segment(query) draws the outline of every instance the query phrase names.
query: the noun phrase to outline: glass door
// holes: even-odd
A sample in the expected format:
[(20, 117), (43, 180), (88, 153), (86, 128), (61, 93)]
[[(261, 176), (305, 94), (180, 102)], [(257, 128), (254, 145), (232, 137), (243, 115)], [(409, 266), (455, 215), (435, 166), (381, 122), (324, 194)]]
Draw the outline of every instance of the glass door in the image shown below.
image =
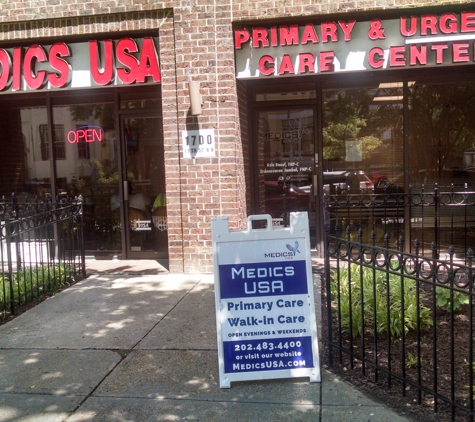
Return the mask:
[(154, 116), (133, 115), (133, 116), (121, 116), (121, 129), (124, 152), (124, 163), (122, 175), (125, 217), (125, 258), (168, 259), (168, 242), (166, 201), (163, 140), (161, 119)]
[(260, 111), (257, 115), (257, 131), (258, 135), (257, 156), (258, 179), (257, 193), (258, 212), (271, 215), (274, 226), (287, 226), (289, 222), (289, 213), (297, 211), (308, 211), (310, 223), (310, 234), (315, 235), (316, 228), (315, 199), (313, 189), (315, 162), (315, 112), (313, 107), (289, 107), (270, 111)]

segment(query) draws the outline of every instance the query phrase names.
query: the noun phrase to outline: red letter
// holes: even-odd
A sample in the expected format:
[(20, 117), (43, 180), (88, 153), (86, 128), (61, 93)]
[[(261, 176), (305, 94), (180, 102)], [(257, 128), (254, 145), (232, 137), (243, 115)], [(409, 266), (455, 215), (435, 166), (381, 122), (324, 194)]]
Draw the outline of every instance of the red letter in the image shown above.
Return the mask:
[(260, 58), (258, 67), (260, 72), (261, 73), (266, 76), (272, 75), (274, 72), (274, 58), (268, 55), (265, 55)]
[(410, 27), (408, 30), (407, 25), (407, 17), (401, 17), (400, 20), (400, 31), (401, 35), (408, 37), (414, 36), (417, 30), (417, 17), (413, 15), (410, 19)]
[(35, 73), (35, 66), (36, 62), (42, 63), (47, 61), (45, 52), (43, 48), (39, 45), (31, 45), (27, 50), (24, 57), (23, 69), (24, 77), (26, 84), (32, 89), (38, 89), (44, 86), (46, 79), (46, 71), (42, 70)]
[(384, 63), (384, 50), (378, 47), (374, 47), (376, 48), (371, 49), (368, 56), (368, 62), (371, 67), (377, 69), (383, 67)]
[(19, 91), (21, 88), (21, 82), (22, 52), (22, 48), (20, 47), (15, 47), (13, 50), (13, 79), (12, 90), (15, 91)]
[(125, 84), (131, 84), (135, 82), (137, 78), (139, 64), (138, 61), (131, 53), (138, 53), (138, 47), (136, 43), (133, 39), (129, 38), (124, 38), (118, 41), (116, 52), (117, 59), (120, 63), (124, 65), (124, 68), (117, 68), (117, 74), (120, 80)]
[(271, 38), (271, 46), (275, 47), (278, 46), (277, 31), (277, 27), (272, 27), (270, 28)]
[(356, 22), (355, 20), (351, 20), (353, 21), (349, 21), (347, 25), (344, 21), (339, 21), (338, 23), (344, 34), (344, 40), (347, 41), (351, 41), (351, 33)]
[(67, 139), (69, 143), (73, 144), (78, 141), (76, 137), (76, 132), (74, 131), (69, 131), (67, 135)]
[(142, 47), (138, 69), (136, 81), (139, 82), (145, 82), (145, 78), (148, 76), (152, 77), (153, 82), (161, 82), (161, 76), (158, 61), (158, 56), (152, 37), (145, 37), (142, 42)]
[(48, 78), (51, 85), (55, 88), (62, 88), (70, 83), (71, 77), (71, 67), (67, 61), (60, 57), (70, 57), (71, 55), (69, 48), (65, 43), (60, 42), (55, 44), (50, 48), (49, 55), (49, 60), (51, 67), (58, 72), (49, 73)]
[(321, 26), (322, 38), (322, 42), (334, 41), (338, 41), (337, 32), (337, 25), (333, 22), (330, 22), (326, 23), (322, 23)]
[(313, 43), (318, 43), (318, 37), (316, 33), (314, 25), (310, 24), (307, 24), (304, 29), (302, 36), (301, 44), (304, 45), (311, 41)]
[(259, 42), (263, 43), (262, 44), (262, 47), (268, 47), (269, 43), (267, 31), (265, 28), (254, 28), (252, 31), (252, 45), (255, 49), (259, 47)]
[(436, 35), (438, 33), (436, 23), (437, 25), (437, 16), (433, 15), (423, 15), (425, 16), (421, 16), (421, 35), (428, 35), (429, 31), (432, 35)]
[(279, 75), (282, 75), (287, 72), (294, 74), (295, 72), (291, 58), (288, 54), (284, 54), (286, 55), (283, 55), (281, 63), (278, 72)]
[(299, 43), (298, 25), (291, 25), (288, 28), (283, 26), (280, 27), (280, 44), (281, 46), (290, 45), (298, 45)]
[(463, 62), (467, 62), (470, 60), (468, 51), (469, 45), (468, 43), (454, 43), (453, 46), (453, 63)]
[(90, 69), (92, 78), (95, 83), (99, 85), (107, 85), (111, 83), (113, 79), (114, 75), (113, 61), (114, 59), (113, 48), (113, 40), (105, 40), (104, 43), (104, 56), (102, 66), (103, 64), (103, 69), (102, 73), (99, 69), (100, 56), (100, 52), (98, 48), (98, 41), (89, 41), (90, 65)]
[(300, 54), (299, 55), (299, 73), (304, 73), (309, 72), (314, 73), (315, 71), (315, 59), (312, 53), (302, 53)]
[(474, 32), (475, 30), (475, 12), (465, 12), (461, 13), (461, 32)]
[(249, 31), (245, 29), (238, 29), (240, 30), (235, 30), (235, 48), (237, 49), (241, 49), (243, 43), (247, 43), (249, 41), (250, 37)]
[(455, 14), (445, 14), (441, 16), (439, 26), (440, 24), (440, 29), (442, 33), (446, 34), (457, 33), (457, 18)]
[(433, 44), (431, 47), (432, 50), (436, 52), (436, 64), (442, 64), (444, 60), (443, 59), (443, 51), (448, 48), (448, 45), (446, 44)]
[(98, 140), (100, 143), (102, 140), (103, 130), (101, 129), (92, 129), (93, 131), (94, 136), (92, 137)]
[(421, 45), (419, 50), (417, 45), (410, 45), (410, 65), (413, 66), (417, 64), (417, 62), (422, 65), (426, 65), (427, 63), (427, 46), (425, 45)]
[(334, 51), (322, 51), (324, 52), (320, 52), (320, 71), (322, 72), (333, 71), (334, 69), (334, 63), (333, 65), (334, 59)]
[(405, 46), (392, 46), (390, 48), (389, 63), (390, 67), (396, 67), (405, 66), (406, 62), (405, 55), (404, 56), (405, 50)]
[(6, 50), (2, 49), (0, 49), (0, 63), (1, 67), (0, 84), (0, 91), (5, 89), (6, 88), (8, 84), (10, 79), (11, 63), (11, 58), (9, 54)]
[(84, 137), (86, 142), (91, 143), (89, 142), (94, 142), (94, 140), (93, 133), (94, 135), (93, 129), (89, 128), (84, 131)]

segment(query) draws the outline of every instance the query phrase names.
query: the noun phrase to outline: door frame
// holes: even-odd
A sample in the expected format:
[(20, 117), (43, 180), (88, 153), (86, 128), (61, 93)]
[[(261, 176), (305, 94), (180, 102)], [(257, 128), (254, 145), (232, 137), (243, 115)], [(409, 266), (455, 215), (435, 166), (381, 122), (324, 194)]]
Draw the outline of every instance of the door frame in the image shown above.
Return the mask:
[(311, 240), (311, 248), (317, 248), (323, 256), (323, 224), (322, 220), (323, 212), (323, 199), (320, 186), (322, 169), (320, 165), (322, 154), (322, 142), (319, 143), (321, 130), (321, 110), (320, 101), (305, 101), (295, 102), (281, 101), (277, 103), (266, 104), (252, 103), (252, 132), (251, 137), (252, 141), (251, 173), (252, 205), (251, 209), (254, 214), (260, 214), (259, 206), (260, 202), (259, 193), (257, 186), (259, 179), (259, 117), (261, 112), (284, 111), (302, 109), (306, 108), (313, 110), (313, 133), (314, 156), (311, 175), (312, 185), (312, 189), (310, 193), (310, 200), (311, 204), (314, 208), (315, 213), (312, 222), (312, 215), (309, 214), (309, 222), (310, 226), (314, 226), (316, 231), (314, 236), (310, 236)]

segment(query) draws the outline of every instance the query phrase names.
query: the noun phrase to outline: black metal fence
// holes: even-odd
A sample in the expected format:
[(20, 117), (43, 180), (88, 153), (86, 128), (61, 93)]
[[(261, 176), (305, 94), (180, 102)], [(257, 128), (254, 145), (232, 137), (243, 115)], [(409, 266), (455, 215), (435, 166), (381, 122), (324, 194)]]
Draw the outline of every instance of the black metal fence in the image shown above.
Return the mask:
[(374, 241), (378, 245), (384, 245), (388, 240), (391, 247), (396, 248), (398, 238), (402, 235), (406, 240), (406, 252), (414, 252), (413, 242), (416, 238), (420, 241), (420, 254), (432, 255), (431, 245), (434, 241), (439, 251), (446, 250), (450, 246), (454, 246), (457, 257), (463, 256), (469, 247), (475, 247), (475, 192), (466, 189), (461, 191), (453, 188), (440, 188), (436, 187), (432, 190), (427, 190), (423, 188), (417, 191), (411, 188), (406, 193), (390, 192), (378, 194), (325, 195), (325, 226), (331, 232), (339, 231), (348, 227), (352, 228), (352, 238), (356, 241), (358, 228), (363, 230), (363, 241), (370, 244)]
[(0, 311), (0, 317), (4, 318), (10, 314), (15, 314), (19, 306), (24, 305), (45, 295), (61, 289), (65, 284), (73, 282), (85, 277), (85, 257), (83, 237), (82, 202), (77, 199), (65, 198), (60, 200), (28, 203), (26, 199), (12, 195), (12, 199), (0, 201)]
[[(326, 198), (326, 249), (325, 254), (326, 294), (329, 364), (348, 368), (378, 385), (383, 385), (409, 398), (410, 405), (415, 401), (452, 420), (474, 420), (474, 358), (473, 354), (474, 332), (474, 253), (469, 247), (461, 260), (457, 255), (457, 249), (451, 245), (441, 254), (436, 241), (431, 242), (426, 253), (422, 254), (422, 242), (416, 238), (411, 247), (412, 252), (408, 254), (401, 229), (394, 244), (389, 231), (393, 229), (392, 224), (383, 224), (382, 242), (378, 243), (374, 225), (367, 222), (376, 215), (380, 218), (402, 211), (403, 216), (394, 222), (401, 225), (408, 215), (426, 215), (427, 210), (417, 211), (406, 207), (415, 208), (421, 204), (425, 208), (429, 202), (436, 204), (437, 199), (429, 201), (427, 196), (412, 197), (408, 195), (398, 196), (404, 200), (399, 210), (385, 198), (366, 198), (359, 195), (360, 199), (353, 198), (360, 208), (364, 205), (369, 212), (361, 220), (356, 217), (352, 203), (342, 201), (337, 198)], [(461, 215), (470, 215), (475, 208), (469, 209), (468, 195), (462, 193), (465, 210)], [(336, 223), (336, 215), (346, 215), (351, 217), (346, 226)], [(431, 222), (417, 220), (422, 225), (438, 227), (436, 219)], [(432, 217), (441, 217), (440, 211), (431, 213)], [(377, 210), (371, 210), (369, 204), (377, 204)], [(438, 193), (433, 191), (431, 198), (437, 198)], [(451, 200), (460, 197), (455, 192)], [(390, 209), (380, 205), (386, 202)]]

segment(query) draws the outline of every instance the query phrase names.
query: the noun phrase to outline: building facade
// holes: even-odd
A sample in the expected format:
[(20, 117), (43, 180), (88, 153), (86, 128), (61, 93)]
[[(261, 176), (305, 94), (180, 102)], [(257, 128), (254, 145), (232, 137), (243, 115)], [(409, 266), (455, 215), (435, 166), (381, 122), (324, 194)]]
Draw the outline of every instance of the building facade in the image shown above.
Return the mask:
[(365, 1), (343, 2), (298, 0), (252, 2), (223, 0), (98, 2), (58, 0), (54, 2), (2, 2), (0, 13), (0, 107), (2, 159), (0, 193), (6, 197), (14, 191), (27, 200), (65, 195), (83, 196), (87, 253), (118, 255), (124, 258), (151, 258), (165, 261), (171, 272), (212, 272), (211, 217), (229, 216), (231, 229), (244, 229), (249, 214), (271, 213), (276, 224), (285, 224), (287, 211), (309, 211), (313, 248), (321, 251), (323, 228), (322, 192), (337, 190), (356, 191), (416, 187), (430, 183), (461, 182), (471, 185), (475, 131), (471, 111), (475, 96), (475, 3), (466, 1)]

